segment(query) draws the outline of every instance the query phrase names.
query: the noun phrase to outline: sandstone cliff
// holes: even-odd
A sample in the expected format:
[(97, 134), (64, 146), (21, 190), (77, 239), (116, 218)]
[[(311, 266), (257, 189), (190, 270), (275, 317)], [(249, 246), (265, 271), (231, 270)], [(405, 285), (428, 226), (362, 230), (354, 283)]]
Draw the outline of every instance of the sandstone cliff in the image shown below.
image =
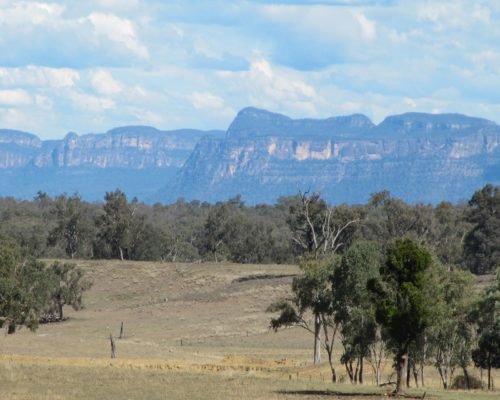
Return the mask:
[(454, 114), (429, 114), (411, 113), (388, 117), (376, 127), (366, 116), (358, 115), (320, 120), (292, 120), (284, 116), (252, 108), (241, 111), (229, 128), (224, 139), (204, 139), (200, 141), (178, 175), (157, 197), (164, 201), (173, 201), (177, 195), (187, 199), (222, 200), (240, 193), (248, 203), (273, 202), (283, 195), (294, 195), (300, 190), (318, 191), (330, 202), (364, 203), (372, 192), (388, 189), (395, 195), (412, 202), (449, 200), (456, 201), (463, 199), (487, 182), (500, 183), (500, 127), (491, 121)]

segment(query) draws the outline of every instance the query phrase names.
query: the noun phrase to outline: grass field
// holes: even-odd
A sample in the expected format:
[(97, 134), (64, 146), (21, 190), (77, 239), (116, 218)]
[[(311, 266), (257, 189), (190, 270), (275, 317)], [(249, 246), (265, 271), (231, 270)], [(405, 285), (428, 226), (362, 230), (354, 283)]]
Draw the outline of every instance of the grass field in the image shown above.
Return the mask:
[[(105, 261), (79, 261), (80, 265), (95, 283), (85, 298), (86, 309), (80, 311), (66, 310), (67, 322), (41, 325), (35, 334), (23, 329), (14, 335), (0, 334), (0, 398), (5, 399), (257, 399), (364, 399), (379, 398), (392, 389), (371, 386), (329, 385), (328, 365), (312, 366), (312, 337), (298, 327), (275, 333), (268, 329), (270, 315), (264, 311), (273, 300), (287, 295), (293, 275), (299, 272), (296, 266), (216, 264), (184, 264)], [(498, 393), (440, 392), (436, 372), (430, 365), (427, 369), (427, 398), (462, 399), (498, 399)], [(109, 333), (116, 337), (117, 359), (110, 360)], [(383, 377), (388, 379), (392, 371), (388, 360)], [(118, 339), (121, 321), (124, 325), (125, 338)], [(412, 394), (420, 398), (425, 391), (416, 389)], [(338, 365), (342, 381), (346, 379), (343, 369)], [(373, 381), (368, 370), (364, 382)]]

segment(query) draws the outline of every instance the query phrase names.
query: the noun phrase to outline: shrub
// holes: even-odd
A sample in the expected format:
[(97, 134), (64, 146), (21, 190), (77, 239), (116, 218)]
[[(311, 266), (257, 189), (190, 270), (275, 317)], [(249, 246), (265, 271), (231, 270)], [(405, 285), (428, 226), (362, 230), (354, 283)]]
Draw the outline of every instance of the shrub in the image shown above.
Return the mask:
[[(453, 380), (453, 382), (451, 386), (451, 389), (466, 389), (465, 386), (465, 380), (464, 375), (457, 375)], [(478, 378), (473, 376), (469, 376), (469, 389), (482, 389), (482, 382)]]

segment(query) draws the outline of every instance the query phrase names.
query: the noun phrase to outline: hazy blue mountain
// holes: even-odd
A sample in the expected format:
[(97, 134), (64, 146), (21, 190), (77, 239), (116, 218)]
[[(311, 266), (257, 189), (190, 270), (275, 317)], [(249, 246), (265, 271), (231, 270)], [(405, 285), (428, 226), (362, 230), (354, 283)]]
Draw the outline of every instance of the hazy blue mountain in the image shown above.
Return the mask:
[(500, 127), (492, 121), (455, 114), (407, 113), (388, 117), (377, 126), (362, 114), (322, 119), (292, 119), (286, 116), (254, 108), (246, 108), (240, 111), (226, 132), (193, 130), (161, 131), (153, 127), (135, 126), (115, 128), (105, 133), (80, 135), (69, 133), (61, 140), (42, 141), (35, 135), (20, 131), (0, 130), (0, 195), (31, 199), (39, 189), (52, 194), (79, 192), (87, 200), (101, 200), (105, 192), (119, 187), (128, 194), (150, 202), (172, 202), (183, 196), (186, 200), (219, 201), (240, 194), (248, 204), (274, 202), (281, 196), (308, 190), (319, 192), (332, 203), (365, 203), (373, 192), (388, 189), (395, 195), (411, 202), (457, 201), (467, 198), (486, 183), (500, 184)]
[(87, 199), (92, 200), (102, 199), (105, 192), (119, 187), (131, 196), (147, 198), (164, 186), (166, 182), (178, 172), (200, 139), (205, 136), (224, 137), (224, 131), (202, 131), (189, 129), (170, 131), (161, 131), (153, 127), (141, 126), (127, 126), (113, 129), (103, 134), (88, 134), (79, 136), (75, 133), (69, 133), (61, 140), (42, 141), (35, 135), (23, 132), (10, 130), (0, 130), (0, 195), (22, 198), (32, 198), (39, 189), (53, 195), (65, 192), (69, 194), (77, 192)]
[(356, 114), (349, 116), (334, 117), (325, 119), (297, 119), (295, 120), (283, 115), (251, 107), (249, 107), (240, 111), (227, 130), (227, 137), (236, 138), (254, 138), (262, 136), (293, 137), (299, 138), (312, 136), (317, 137), (328, 137), (332, 135), (343, 136), (353, 136), (364, 133), (370, 130), (374, 125), (369, 118), (361, 114)]
[(387, 188), (395, 195), (412, 202), (437, 202), (443, 200), (457, 201), (470, 197), (472, 192), (488, 182), (500, 184), (500, 127), (492, 121), (455, 114), (436, 114), (410, 113), (388, 117), (376, 127), (366, 116), (357, 115), (319, 120), (307, 119), (293, 120), (285, 116), (253, 108), (248, 108), (241, 111), (230, 126), (224, 138), (204, 138), (199, 142), (179, 173), (154, 199), (170, 203), (178, 198), (218, 201), (239, 194), (249, 203), (273, 202), (282, 195), (294, 195), (300, 190), (318, 191), (332, 203), (358, 203), (367, 201), (371, 193)]

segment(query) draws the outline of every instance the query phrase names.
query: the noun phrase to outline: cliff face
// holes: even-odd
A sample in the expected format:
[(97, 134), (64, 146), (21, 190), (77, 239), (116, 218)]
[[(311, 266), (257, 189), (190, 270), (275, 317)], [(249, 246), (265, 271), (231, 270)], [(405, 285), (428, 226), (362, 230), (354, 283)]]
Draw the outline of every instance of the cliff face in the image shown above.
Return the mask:
[(78, 135), (70, 132), (63, 140), (41, 141), (37, 136), (23, 132), (8, 130), (0, 130), (0, 196), (13, 196), (30, 199), (39, 190), (54, 194), (79, 192), (83, 197), (92, 200), (102, 199), (105, 192), (119, 187), (130, 195), (146, 197), (160, 189), (182, 166), (200, 139), (207, 135), (215, 138), (224, 136), (224, 131), (207, 131), (191, 130), (161, 131), (151, 127), (139, 126), (131, 126), (113, 129), (103, 134)]
[(18, 131), (0, 130), (0, 196), (31, 198), (40, 190), (54, 194), (78, 192), (88, 200), (101, 200), (106, 191), (120, 188), (129, 195), (151, 201), (172, 202), (183, 196), (186, 200), (219, 201), (240, 194), (250, 204), (276, 201), (280, 196), (296, 194), (300, 190), (318, 191), (330, 202), (362, 203), (367, 201), (371, 193), (385, 189), (408, 201), (437, 202), (443, 200), (455, 201), (462, 200), (487, 183), (500, 184), (500, 126), (491, 121), (454, 114), (430, 114), (410, 113), (389, 117), (377, 126), (361, 114), (319, 120), (311, 119), (294, 120), (285, 116), (249, 107), (240, 112), (226, 132), (186, 130), (168, 132), (141, 126), (116, 128), (103, 134), (77, 135), (71, 132), (62, 140), (42, 141), (34, 135)]
[(4, 129), (0, 129), (0, 168), (10, 168), (23, 167), (27, 165), (41, 148), (42, 146), (42, 141), (34, 135), (20, 131)]
[(395, 195), (412, 202), (419, 201), (462, 200), (487, 182), (500, 183), (500, 127), (490, 121), (453, 114), (432, 115), (411, 113), (389, 117), (376, 127), (367, 117), (359, 115), (321, 120), (297, 120), (255, 109), (244, 109), (230, 126), (224, 139), (205, 139), (200, 141), (180, 172), (157, 198), (166, 201), (173, 201), (176, 195), (187, 199), (222, 200), (240, 193), (248, 203), (273, 202), (283, 195), (294, 195), (300, 190), (318, 191), (330, 202), (365, 202), (373, 192), (388, 189)]
[(206, 135), (222, 137), (223, 131), (203, 131), (193, 130), (161, 131), (151, 127), (137, 126), (114, 128), (104, 134), (90, 134), (80, 136), (74, 133), (69, 133), (63, 140), (42, 142), (37, 136), (23, 132), (7, 130), (0, 130), (0, 168), (11, 168), (24, 167), (30, 164), (39, 168), (57, 167), (57, 168), (89, 166), (103, 168), (127, 168), (140, 169), (154, 167), (160, 168), (167, 167), (181, 167), (199, 140)]

